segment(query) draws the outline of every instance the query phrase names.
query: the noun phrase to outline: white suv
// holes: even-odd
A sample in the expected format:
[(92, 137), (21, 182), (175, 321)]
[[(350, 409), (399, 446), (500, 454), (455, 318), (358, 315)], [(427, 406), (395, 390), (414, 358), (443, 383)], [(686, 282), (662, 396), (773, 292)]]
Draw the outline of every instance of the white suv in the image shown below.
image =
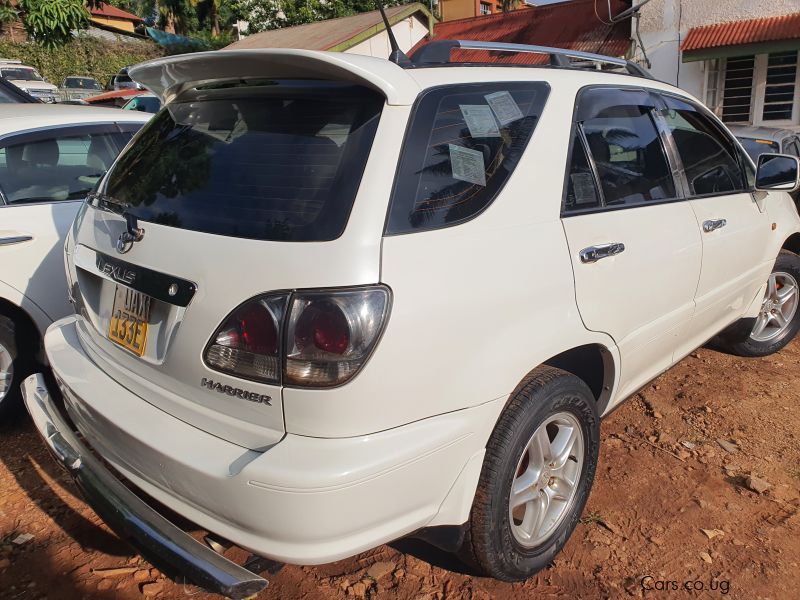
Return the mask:
[(0, 77), (10, 82), (42, 102), (49, 103), (56, 103), (60, 98), (58, 88), (54, 85), (48, 82), (32, 67), (24, 65), (18, 60), (0, 59)]
[[(68, 276), (77, 314), (51, 326), (44, 343), (70, 419), (63, 418), (41, 375), (25, 381), (26, 402), (41, 433), (105, 520), (157, 564), (231, 597), (244, 597), (265, 582), (189, 537), (124, 486), (121, 480), (218, 536), (274, 560), (305, 564), (331, 562), (414, 532), (471, 560), (484, 573), (505, 580), (522, 580), (548, 564), (570, 536), (586, 501), (597, 465), (600, 417), (720, 331), (719, 345), (748, 356), (772, 353), (791, 341), (799, 327), (800, 219), (786, 191), (798, 187), (798, 160), (778, 155), (763, 157), (758, 172), (723, 125), (687, 93), (652, 79), (626, 61), (532, 47), (444, 41), (424, 47), (406, 67), (372, 57), (298, 50), (224, 51), (161, 59), (131, 69), (132, 77), (165, 99), (166, 107), (135, 137), (78, 215), (66, 244)], [(550, 53), (552, 65), (496, 66), (448, 62), (452, 49)], [(610, 66), (623, 74), (581, 67)]]

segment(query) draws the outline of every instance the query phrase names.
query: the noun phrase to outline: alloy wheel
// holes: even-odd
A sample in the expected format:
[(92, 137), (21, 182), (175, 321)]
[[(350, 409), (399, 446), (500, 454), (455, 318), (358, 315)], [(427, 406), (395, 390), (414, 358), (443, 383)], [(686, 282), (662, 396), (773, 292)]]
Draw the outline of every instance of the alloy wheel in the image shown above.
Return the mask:
[(797, 280), (787, 272), (774, 272), (770, 276), (762, 306), (753, 329), (750, 335), (751, 339), (757, 342), (770, 342), (778, 339), (788, 332), (796, 315), (800, 301), (800, 290)]
[(11, 388), (14, 374), (13, 359), (8, 349), (0, 342), (0, 403), (7, 396)]
[(530, 548), (540, 545), (553, 533), (569, 513), (574, 501), (584, 461), (585, 444), (582, 430), (577, 418), (568, 412), (554, 414), (538, 427), (526, 446), (518, 462), (509, 498), (509, 520), (513, 535), (520, 545)]

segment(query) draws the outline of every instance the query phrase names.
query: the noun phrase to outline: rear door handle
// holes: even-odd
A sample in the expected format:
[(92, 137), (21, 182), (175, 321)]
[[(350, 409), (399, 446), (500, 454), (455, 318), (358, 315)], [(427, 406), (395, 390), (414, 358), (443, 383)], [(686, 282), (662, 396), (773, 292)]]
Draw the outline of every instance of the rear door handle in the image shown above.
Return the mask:
[(703, 232), (709, 233), (722, 228), (727, 225), (727, 219), (717, 219), (715, 220), (707, 220), (703, 222)]
[(591, 246), (581, 250), (579, 254), (581, 262), (586, 263), (593, 263), (605, 258), (617, 255), (625, 251), (625, 245), (622, 243), (611, 243), (595, 246)]
[(33, 236), (29, 235), (20, 234), (18, 235), (13, 235), (4, 237), (0, 237), (0, 246), (10, 245), (27, 242), (33, 239)]

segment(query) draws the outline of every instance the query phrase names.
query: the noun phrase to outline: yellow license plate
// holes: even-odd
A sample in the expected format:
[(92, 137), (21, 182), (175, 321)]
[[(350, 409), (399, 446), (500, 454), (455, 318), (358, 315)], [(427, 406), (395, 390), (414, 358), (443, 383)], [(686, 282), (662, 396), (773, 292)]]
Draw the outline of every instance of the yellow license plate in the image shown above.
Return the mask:
[(149, 321), (152, 300), (150, 296), (123, 286), (117, 285), (116, 287), (112, 313), (109, 325), (108, 338), (114, 342), (139, 356), (143, 355), (146, 347)]

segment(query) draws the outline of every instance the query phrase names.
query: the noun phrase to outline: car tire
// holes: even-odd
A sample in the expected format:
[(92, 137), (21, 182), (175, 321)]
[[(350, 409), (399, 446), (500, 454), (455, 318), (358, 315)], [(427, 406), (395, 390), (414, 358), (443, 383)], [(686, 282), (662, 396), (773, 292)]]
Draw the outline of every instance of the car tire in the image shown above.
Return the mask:
[[(528, 578), (548, 565), (562, 548), (577, 524), (591, 490), (599, 451), (599, 418), (595, 399), (587, 384), (570, 373), (551, 367), (540, 367), (533, 371), (512, 395), (488, 442), (484, 461), (460, 556), (488, 576), (505, 581), (520, 581)], [(545, 505), (544, 519), (536, 519)]]
[(34, 361), (24, 350), (20, 341), (20, 329), (15, 322), (7, 317), (0, 315), (0, 425), (8, 422), (21, 413), (23, 404), (20, 386), (22, 380), (32, 372)]
[[(779, 351), (792, 341), (800, 330), (800, 256), (787, 251), (781, 251), (772, 270), (759, 316), (755, 319), (744, 319), (736, 323), (718, 337), (712, 345), (729, 353), (745, 357), (763, 357)], [(782, 318), (779, 322), (777, 314)]]

